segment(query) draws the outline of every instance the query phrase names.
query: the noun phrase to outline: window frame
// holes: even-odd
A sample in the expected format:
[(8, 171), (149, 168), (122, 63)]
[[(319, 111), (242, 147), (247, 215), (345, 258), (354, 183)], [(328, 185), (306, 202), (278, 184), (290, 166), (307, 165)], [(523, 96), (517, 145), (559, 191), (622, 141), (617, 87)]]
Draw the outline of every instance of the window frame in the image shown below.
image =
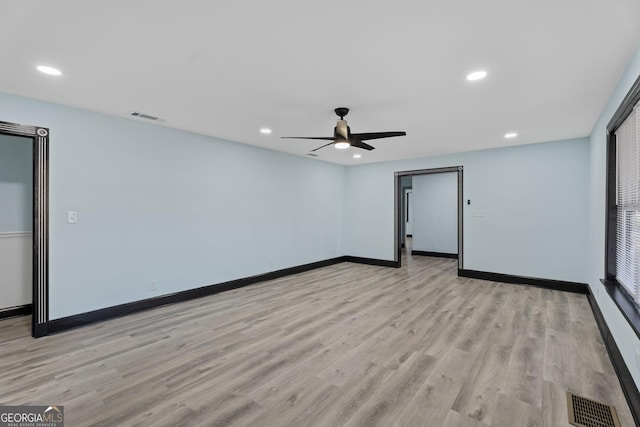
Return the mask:
[(616, 278), (617, 230), (617, 142), (615, 133), (623, 123), (633, 112), (634, 107), (640, 100), (640, 75), (636, 80), (607, 125), (606, 134), (606, 198), (605, 231), (605, 278), (601, 280), (605, 288), (624, 316), (636, 334), (640, 339), (640, 308), (635, 302), (633, 298)]

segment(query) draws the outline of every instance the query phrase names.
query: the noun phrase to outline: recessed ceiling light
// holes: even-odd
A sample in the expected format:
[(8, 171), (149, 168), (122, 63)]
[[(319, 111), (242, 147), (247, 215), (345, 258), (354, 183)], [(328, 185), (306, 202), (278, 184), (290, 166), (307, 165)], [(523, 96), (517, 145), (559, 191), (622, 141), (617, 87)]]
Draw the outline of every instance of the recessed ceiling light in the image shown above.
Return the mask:
[(518, 136), (518, 134), (514, 132), (509, 132), (504, 135), (505, 138), (510, 139), (514, 138)]
[(360, 154), (355, 154), (354, 153), (353, 158), (358, 159), (359, 159), (363, 156)]
[(272, 133), (272, 130), (269, 128), (264, 127), (260, 129), (260, 133), (263, 134), (267, 135)]
[(337, 142), (339, 143), (335, 143), (334, 145), (336, 149), (346, 149), (350, 147), (350, 146), (349, 142)]
[(41, 72), (50, 75), (59, 76), (63, 73), (60, 70), (49, 66), (39, 65), (38, 67), (37, 65), (37, 70)]
[(470, 74), (467, 75), (466, 79), (470, 81), (480, 80), (486, 77), (488, 72), (481, 70), (470, 73)]

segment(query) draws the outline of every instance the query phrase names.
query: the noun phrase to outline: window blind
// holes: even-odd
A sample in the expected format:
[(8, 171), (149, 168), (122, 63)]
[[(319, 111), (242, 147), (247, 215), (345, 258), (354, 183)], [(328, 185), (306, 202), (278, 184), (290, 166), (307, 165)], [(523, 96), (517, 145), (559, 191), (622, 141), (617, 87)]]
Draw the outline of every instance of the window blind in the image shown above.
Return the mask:
[(616, 241), (616, 278), (639, 306), (640, 304), (640, 108), (639, 103), (616, 132), (616, 176), (617, 194), (616, 198), (617, 214)]

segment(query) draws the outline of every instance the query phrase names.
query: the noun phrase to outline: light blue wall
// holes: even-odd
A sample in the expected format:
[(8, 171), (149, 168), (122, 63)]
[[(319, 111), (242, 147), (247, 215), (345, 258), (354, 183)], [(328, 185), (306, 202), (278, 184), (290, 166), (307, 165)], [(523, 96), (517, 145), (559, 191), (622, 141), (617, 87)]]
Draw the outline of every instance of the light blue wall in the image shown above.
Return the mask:
[(640, 350), (640, 341), (604, 288), (599, 281), (605, 274), (604, 260), (605, 246), (606, 168), (606, 126), (619, 106), (632, 85), (640, 74), (640, 48), (633, 57), (614, 90), (592, 132), (590, 139), (589, 216), (589, 250), (588, 254), (589, 266), (588, 282), (607, 323), (637, 386), (640, 385), (640, 371), (635, 363), (636, 352)]
[(458, 181), (456, 172), (448, 172), (413, 176), (413, 183), (412, 202), (413, 206), (412, 231), (413, 236), (412, 243), (412, 250), (458, 254)]
[[(344, 233), (346, 254), (357, 256), (394, 260), (394, 172), (464, 165), (464, 268), (473, 270), (569, 281), (586, 282), (587, 217), (576, 213), (587, 210), (589, 153), (588, 138), (577, 139), (406, 160), (349, 167), (347, 171), (347, 220)], [(483, 217), (472, 216), (475, 209), (482, 211)], [(467, 199), (472, 200), (472, 205), (465, 204)]]
[(0, 134), (0, 232), (32, 231), (32, 191), (33, 187), (32, 172), (32, 140), (29, 138)]
[[(0, 118), (4, 121), (49, 127), (51, 132), (50, 153), (50, 311), (52, 319), (160, 295), (217, 283), (344, 255), (341, 245), (345, 175), (344, 167), (166, 128), (8, 95), (0, 93)], [(78, 211), (78, 224), (66, 224), (66, 211)], [(155, 280), (158, 290), (151, 293), (149, 284)]]

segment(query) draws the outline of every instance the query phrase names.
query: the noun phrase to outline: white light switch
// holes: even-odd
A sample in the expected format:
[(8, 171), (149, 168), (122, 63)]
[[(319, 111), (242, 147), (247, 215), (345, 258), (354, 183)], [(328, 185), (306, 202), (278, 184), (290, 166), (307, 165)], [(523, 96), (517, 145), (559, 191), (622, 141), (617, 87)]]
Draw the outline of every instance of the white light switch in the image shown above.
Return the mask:
[(75, 211), (68, 211), (67, 214), (67, 223), (72, 224), (77, 223), (77, 212)]
[(484, 210), (480, 209), (474, 209), (472, 213), (473, 217), (484, 217), (485, 215)]

